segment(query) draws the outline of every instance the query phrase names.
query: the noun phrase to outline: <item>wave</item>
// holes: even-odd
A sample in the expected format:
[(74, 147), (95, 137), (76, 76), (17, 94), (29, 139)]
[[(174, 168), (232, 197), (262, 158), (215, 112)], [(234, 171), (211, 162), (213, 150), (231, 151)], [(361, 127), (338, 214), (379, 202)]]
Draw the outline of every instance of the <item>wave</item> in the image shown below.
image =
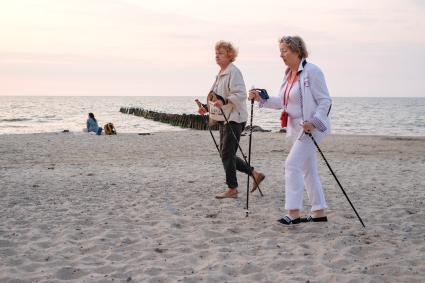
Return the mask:
[(13, 125), (0, 125), (0, 128), (7, 128), (5, 129), (12, 128), (30, 128), (29, 126)]
[(33, 119), (29, 118), (13, 118), (11, 119), (0, 119), (0, 122), (14, 122), (29, 121)]

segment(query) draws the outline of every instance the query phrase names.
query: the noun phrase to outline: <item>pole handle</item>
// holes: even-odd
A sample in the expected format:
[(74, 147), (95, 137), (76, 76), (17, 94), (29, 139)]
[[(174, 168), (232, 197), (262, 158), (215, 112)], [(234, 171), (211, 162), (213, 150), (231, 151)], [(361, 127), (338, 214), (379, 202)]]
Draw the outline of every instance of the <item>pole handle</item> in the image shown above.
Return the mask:
[(202, 103), (198, 100), (200, 99), (195, 99), (195, 101), (199, 108), (202, 108)]

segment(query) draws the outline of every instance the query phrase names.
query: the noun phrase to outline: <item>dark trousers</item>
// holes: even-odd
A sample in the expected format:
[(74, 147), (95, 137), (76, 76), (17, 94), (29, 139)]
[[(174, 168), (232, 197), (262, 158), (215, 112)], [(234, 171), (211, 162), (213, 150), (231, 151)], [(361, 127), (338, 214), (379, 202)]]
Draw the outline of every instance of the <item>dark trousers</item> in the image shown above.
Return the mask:
[[(246, 122), (242, 123), (238, 123), (231, 121), (227, 124), (220, 123), (219, 127), (220, 137), (220, 150), (222, 161), (226, 176), (226, 182), (229, 188), (237, 188), (238, 186), (236, 172), (236, 170), (250, 175), (251, 171), (249, 167), (245, 161), (237, 156), (236, 155), (240, 138), (242, 132), (245, 127)], [(236, 140), (230, 129), (231, 126), (236, 137)]]

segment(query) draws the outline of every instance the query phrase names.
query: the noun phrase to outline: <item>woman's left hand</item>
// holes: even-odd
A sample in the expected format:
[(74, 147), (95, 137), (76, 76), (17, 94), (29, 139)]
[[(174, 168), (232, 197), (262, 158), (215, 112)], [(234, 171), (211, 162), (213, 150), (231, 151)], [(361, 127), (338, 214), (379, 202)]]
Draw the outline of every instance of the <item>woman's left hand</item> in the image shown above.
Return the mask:
[(315, 128), (315, 127), (312, 123), (308, 122), (304, 122), (302, 125), (302, 126), (304, 130), (304, 132), (308, 133), (312, 132)]
[(220, 109), (222, 108), (223, 104), (221, 100), (217, 100), (214, 104), (214, 106)]

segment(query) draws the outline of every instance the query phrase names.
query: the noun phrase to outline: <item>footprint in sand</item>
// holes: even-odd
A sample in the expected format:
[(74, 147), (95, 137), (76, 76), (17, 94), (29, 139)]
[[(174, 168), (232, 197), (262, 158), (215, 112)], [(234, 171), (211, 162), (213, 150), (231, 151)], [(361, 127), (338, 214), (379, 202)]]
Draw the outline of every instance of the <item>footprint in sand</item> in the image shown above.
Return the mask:
[(60, 269), (55, 273), (56, 278), (59, 279), (64, 280), (68, 280), (77, 279), (87, 274), (80, 269), (71, 267), (64, 267)]

